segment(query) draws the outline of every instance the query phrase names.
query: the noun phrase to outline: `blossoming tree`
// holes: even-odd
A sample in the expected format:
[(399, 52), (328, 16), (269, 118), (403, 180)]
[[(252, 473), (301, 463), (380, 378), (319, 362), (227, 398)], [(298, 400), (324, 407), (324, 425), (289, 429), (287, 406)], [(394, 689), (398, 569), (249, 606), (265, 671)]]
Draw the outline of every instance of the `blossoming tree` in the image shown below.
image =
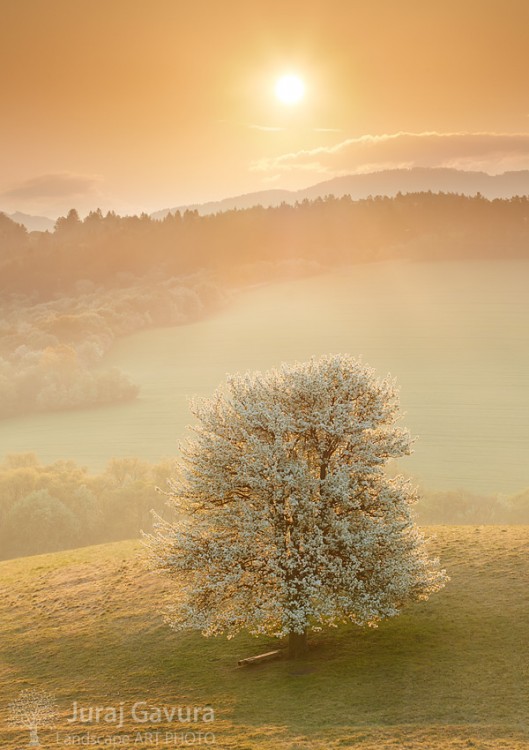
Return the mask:
[(158, 517), (154, 534), (149, 537), (152, 566), (179, 582), (166, 618), (174, 629), (199, 628), (205, 635), (232, 634), (244, 628), (255, 634), (289, 637), (290, 654), (296, 657), (306, 649), (307, 630), (346, 621), (373, 626), (381, 619), (397, 615), (407, 601), (425, 599), (444, 586), (446, 575), (426, 552), (425, 540), (414, 523), (411, 510), (417, 494), (408, 481), (385, 473), (387, 460), (410, 454), (410, 433), (398, 427), (399, 409), (395, 384), (389, 379), (377, 379), (373, 370), (347, 355), (329, 355), (266, 372), (234, 376), (209, 399), (195, 400), (191, 408), (198, 421), (194, 439), (183, 446), (179, 476), (170, 482), (170, 503), (178, 512), (179, 522), (167, 522)]

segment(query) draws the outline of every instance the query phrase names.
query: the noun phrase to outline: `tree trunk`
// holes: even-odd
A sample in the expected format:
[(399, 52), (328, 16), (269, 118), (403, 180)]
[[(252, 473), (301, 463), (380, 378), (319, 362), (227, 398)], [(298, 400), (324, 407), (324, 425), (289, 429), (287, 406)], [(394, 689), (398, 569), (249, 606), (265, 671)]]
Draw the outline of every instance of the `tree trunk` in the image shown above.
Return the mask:
[(293, 632), (289, 633), (289, 657), (295, 659), (296, 659), (304, 655), (308, 651), (307, 638), (307, 629), (305, 629), (303, 633), (299, 633)]

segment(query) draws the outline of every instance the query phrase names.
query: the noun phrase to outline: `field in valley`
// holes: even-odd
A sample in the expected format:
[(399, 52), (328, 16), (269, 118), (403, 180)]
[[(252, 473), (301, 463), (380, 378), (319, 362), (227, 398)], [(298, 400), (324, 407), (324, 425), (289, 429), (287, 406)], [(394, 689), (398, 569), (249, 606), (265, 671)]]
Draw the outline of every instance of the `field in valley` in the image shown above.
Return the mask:
[[(156, 706), (211, 706), (215, 713), (214, 723), (177, 725), (177, 733), (212, 731), (218, 750), (318, 750), (400, 748), (439, 750), (467, 748), (518, 750), (529, 747), (529, 665), (527, 649), (527, 623), (529, 616), (529, 527), (431, 527), (432, 544), (452, 578), (446, 588), (429, 601), (413, 605), (399, 617), (373, 630), (345, 626), (313, 635), (310, 655), (303, 662), (275, 661), (252, 668), (237, 668), (237, 659), (269, 650), (276, 642), (266, 638), (205, 639), (193, 632), (175, 633), (162, 622), (160, 610), (169, 586), (145, 570), (139, 543), (126, 542), (0, 563), (0, 680), (3, 686), (0, 707), (1, 748), (14, 750), (26, 745), (27, 735), (7, 726), (7, 705), (24, 687), (33, 686), (55, 693), (60, 713), (55, 730), (41, 730), (43, 748), (73, 745), (73, 737), (101, 737), (120, 747), (146, 747), (145, 732), (160, 731), (159, 746), (176, 746), (165, 742), (165, 732), (175, 733), (174, 722), (135, 724), (130, 709), (137, 700)], [(124, 706), (124, 725), (68, 723), (74, 701), (83, 706)]]
[(103, 364), (124, 369), (141, 388), (138, 401), (91, 409), (33, 415), (5, 420), (0, 423), (0, 456), (9, 452), (35, 451), (44, 462), (70, 457), (96, 471), (113, 456), (136, 456), (153, 461), (175, 455), (190, 419), (187, 398), (195, 393), (207, 395), (231, 372), (266, 368), (319, 353), (346, 352), (359, 356), (383, 375), (389, 372), (399, 380), (405, 423), (419, 439), (413, 456), (404, 461), (401, 468), (434, 489), (462, 488), (484, 494), (517, 492), (529, 486), (526, 446), (529, 442), (529, 299), (527, 295), (529, 264), (522, 261), (489, 262), (387, 263), (358, 265), (319, 276), (259, 287), (239, 294), (228, 308), (214, 317), (191, 325), (144, 331), (119, 341)]

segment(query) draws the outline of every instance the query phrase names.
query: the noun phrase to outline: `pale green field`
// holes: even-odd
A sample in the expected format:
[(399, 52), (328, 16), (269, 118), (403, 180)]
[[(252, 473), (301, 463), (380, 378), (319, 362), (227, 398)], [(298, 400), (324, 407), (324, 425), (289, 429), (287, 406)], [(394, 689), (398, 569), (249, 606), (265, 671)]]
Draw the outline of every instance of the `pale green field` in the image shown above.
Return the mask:
[(105, 364), (123, 368), (141, 387), (140, 399), (136, 403), (11, 419), (0, 423), (0, 453), (34, 450), (43, 461), (68, 457), (97, 470), (112, 456), (136, 455), (151, 460), (177, 454), (178, 442), (190, 420), (186, 398), (194, 393), (209, 394), (228, 372), (268, 367), (320, 353), (347, 352), (361, 356), (381, 374), (392, 373), (400, 384), (406, 424), (418, 438), (414, 455), (400, 465), (431, 488), (464, 488), (483, 493), (512, 493), (529, 486), (529, 263), (509, 262), (414, 264), (401, 262), (357, 266), (316, 277), (264, 286), (239, 295), (228, 309), (211, 319), (185, 327), (145, 331), (118, 342)]

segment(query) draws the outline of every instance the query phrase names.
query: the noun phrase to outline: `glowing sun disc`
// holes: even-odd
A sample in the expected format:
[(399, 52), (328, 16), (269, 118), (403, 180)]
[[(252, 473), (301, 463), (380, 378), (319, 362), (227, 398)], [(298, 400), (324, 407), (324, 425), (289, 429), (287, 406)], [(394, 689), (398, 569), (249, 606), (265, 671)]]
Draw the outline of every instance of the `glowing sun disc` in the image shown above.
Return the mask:
[(297, 75), (285, 75), (278, 80), (275, 87), (275, 94), (278, 99), (285, 104), (292, 105), (296, 104), (303, 98), (305, 91), (305, 86), (302, 80)]

